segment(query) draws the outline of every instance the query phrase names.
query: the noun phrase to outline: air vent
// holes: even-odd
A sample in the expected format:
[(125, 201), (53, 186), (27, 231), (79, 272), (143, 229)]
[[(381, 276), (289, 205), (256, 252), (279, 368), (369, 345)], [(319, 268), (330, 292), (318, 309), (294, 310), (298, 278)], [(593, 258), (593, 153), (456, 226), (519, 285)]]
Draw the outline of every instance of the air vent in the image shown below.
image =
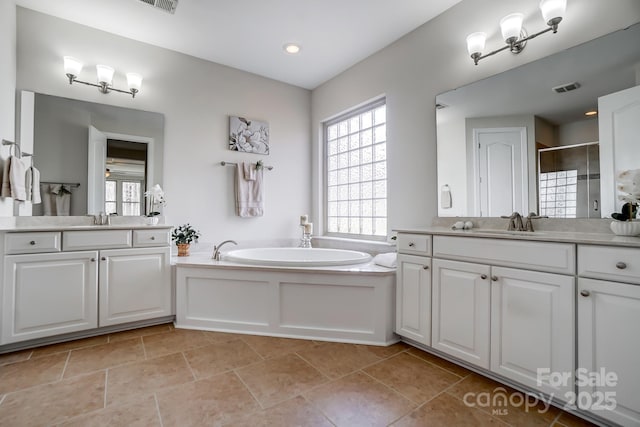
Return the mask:
[(571, 83), (560, 85), (552, 88), (553, 91), (557, 93), (563, 93), (575, 90), (579, 88), (580, 84), (577, 82), (571, 82)]
[(139, 0), (139, 1), (169, 13), (174, 14), (178, 4), (178, 0)]

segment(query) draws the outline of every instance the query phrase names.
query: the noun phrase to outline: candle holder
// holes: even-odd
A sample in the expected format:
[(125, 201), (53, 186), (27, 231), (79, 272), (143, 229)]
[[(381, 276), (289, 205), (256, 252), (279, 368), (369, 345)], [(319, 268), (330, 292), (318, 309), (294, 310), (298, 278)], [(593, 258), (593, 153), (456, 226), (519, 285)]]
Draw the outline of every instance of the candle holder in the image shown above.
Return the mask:
[(302, 226), (301, 225), (302, 231), (302, 236), (298, 247), (303, 248), (312, 248), (311, 241), (311, 233), (304, 232), (305, 228), (306, 227)]

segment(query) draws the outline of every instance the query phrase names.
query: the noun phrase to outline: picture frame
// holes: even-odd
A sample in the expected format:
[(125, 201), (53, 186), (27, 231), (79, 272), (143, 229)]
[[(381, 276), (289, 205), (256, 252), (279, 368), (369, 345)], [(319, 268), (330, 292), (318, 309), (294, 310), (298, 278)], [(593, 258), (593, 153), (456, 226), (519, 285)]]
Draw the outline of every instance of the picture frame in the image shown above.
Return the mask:
[(269, 126), (268, 122), (260, 121), (237, 116), (229, 116), (229, 149), (234, 151), (266, 155), (269, 155), (270, 150), (269, 139)]

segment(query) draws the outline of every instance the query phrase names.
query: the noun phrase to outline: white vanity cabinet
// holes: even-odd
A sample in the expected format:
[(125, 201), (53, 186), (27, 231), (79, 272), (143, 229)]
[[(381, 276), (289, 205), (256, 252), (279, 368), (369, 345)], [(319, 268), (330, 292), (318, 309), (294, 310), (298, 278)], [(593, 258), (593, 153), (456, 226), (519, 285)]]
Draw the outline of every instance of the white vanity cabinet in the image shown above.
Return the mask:
[(172, 296), (170, 266), (169, 228), (149, 228), (142, 230), (120, 229), (72, 230), (36, 232), (13, 232), (4, 234), (4, 273), (1, 300), (2, 312), (2, 327), (0, 331), (0, 345), (126, 323), (163, 317), (172, 315)]
[[(638, 387), (640, 383), (640, 368), (637, 363), (640, 352), (640, 341), (638, 331), (640, 323), (640, 249), (584, 245), (579, 245), (578, 250), (578, 346), (578, 368), (584, 373), (599, 373), (598, 381), (590, 383), (578, 382), (578, 404), (580, 408), (624, 426), (640, 426), (640, 395)], [(609, 404), (614, 399), (617, 406), (610, 411), (600, 406)], [(616, 379), (607, 379), (606, 375), (615, 375)]]
[(431, 345), (431, 257), (431, 236), (399, 233), (398, 238), (398, 249), (399, 253), (397, 261), (396, 308), (396, 333), (425, 345)]
[(555, 387), (545, 380), (538, 386), (538, 369), (547, 369), (551, 372), (572, 372), (574, 367), (574, 336), (575, 254), (574, 245), (538, 242), (442, 236), (434, 236), (433, 244), (432, 344), (433, 348), (531, 387), (564, 398), (564, 393), (573, 390), (573, 380)]

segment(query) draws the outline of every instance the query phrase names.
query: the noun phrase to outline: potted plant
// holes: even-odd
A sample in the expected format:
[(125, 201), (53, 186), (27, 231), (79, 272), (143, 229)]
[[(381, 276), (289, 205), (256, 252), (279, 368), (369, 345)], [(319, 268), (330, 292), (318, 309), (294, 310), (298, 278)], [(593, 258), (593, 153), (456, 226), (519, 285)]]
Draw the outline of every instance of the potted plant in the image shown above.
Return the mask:
[(178, 256), (189, 256), (189, 249), (191, 242), (197, 241), (201, 234), (188, 223), (173, 229), (171, 237), (172, 237), (173, 242), (174, 240), (178, 249)]
[(145, 216), (147, 225), (156, 225), (158, 222), (158, 217), (160, 214), (159, 207), (166, 203), (165, 194), (163, 190), (159, 184), (155, 184), (150, 190), (144, 193), (147, 203), (147, 213)]
[(620, 213), (613, 213), (612, 216), (616, 221), (611, 222), (611, 228), (614, 233), (618, 235), (633, 236), (640, 235), (640, 221), (633, 221), (636, 217), (640, 200), (640, 169), (630, 170), (621, 172), (618, 176), (618, 183), (617, 188), (619, 192), (618, 200), (625, 202)]

